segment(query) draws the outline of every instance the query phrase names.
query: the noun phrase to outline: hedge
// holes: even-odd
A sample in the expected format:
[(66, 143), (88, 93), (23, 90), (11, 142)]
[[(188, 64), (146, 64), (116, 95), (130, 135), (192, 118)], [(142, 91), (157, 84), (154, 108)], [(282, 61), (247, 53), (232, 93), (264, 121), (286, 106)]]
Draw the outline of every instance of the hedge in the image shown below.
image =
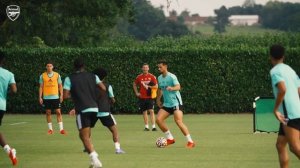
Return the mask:
[[(268, 48), (262, 47), (238, 46), (240, 47), (215, 47), (211, 46), (203, 47), (172, 47), (166, 48), (148, 47), (122, 48), (88, 48), (84, 49), (76, 48), (47, 48), (41, 49), (35, 48), (13, 49), (3, 49), (8, 55), (5, 67), (14, 73), (17, 82), (18, 90), (18, 94), (14, 96), (9, 96), (8, 107), (8, 111), (12, 113), (38, 113), (42, 112), (42, 108), (38, 104), (38, 82), (39, 76), (45, 69), (45, 64), (48, 59), (54, 60), (55, 70), (60, 73), (63, 79), (73, 71), (73, 60), (80, 56), (84, 57), (87, 67), (89, 71), (99, 66), (106, 68), (110, 72), (107, 81), (112, 84), (117, 102), (114, 108), (116, 113), (137, 113), (137, 99), (134, 94), (132, 87), (132, 83), (137, 75), (141, 72), (141, 67), (142, 63), (146, 62), (150, 64), (150, 71), (157, 76), (159, 75), (156, 66), (156, 61), (163, 58), (169, 61), (169, 71), (177, 75), (182, 87), (181, 93), (183, 98), (185, 112), (194, 113), (214, 112), (223, 113), (231, 113), (248, 112), (252, 111), (252, 103), (255, 97), (260, 96), (272, 96), (271, 83), (269, 73), (271, 66), (268, 55)], [(300, 71), (300, 48), (294, 47), (287, 49), (287, 56), (286, 61), (298, 74)], [(65, 101), (63, 104), (63, 112), (67, 112), (73, 106), (71, 101)]]

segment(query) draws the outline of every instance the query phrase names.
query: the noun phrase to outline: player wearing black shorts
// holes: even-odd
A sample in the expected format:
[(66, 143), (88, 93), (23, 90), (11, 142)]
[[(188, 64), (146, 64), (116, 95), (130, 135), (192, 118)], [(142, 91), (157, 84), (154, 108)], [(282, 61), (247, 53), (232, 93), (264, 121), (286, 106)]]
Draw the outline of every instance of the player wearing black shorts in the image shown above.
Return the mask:
[(98, 158), (98, 155), (93, 146), (91, 142), (91, 128), (93, 128), (98, 119), (97, 114), (99, 110), (98, 108), (97, 97), (98, 97), (96, 87), (96, 85), (99, 89), (106, 90), (105, 86), (103, 84), (98, 77), (94, 74), (85, 71), (84, 66), (84, 60), (79, 58), (74, 61), (74, 65), (76, 72), (71, 75), (65, 79), (64, 86), (64, 99), (69, 98), (72, 94), (72, 99), (74, 103), (75, 107), (76, 115), (76, 121), (79, 132), (79, 136), (82, 142), (90, 157), (91, 161), (91, 167), (97, 168), (102, 167), (102, 164)]
[(112, 104), (115, 103), (115, 100), (113, 92), (112, 86), (107, 83), (104, 82), (104, 80), (107, 75), (107, 73), (105, 69), (101, 68), (97, 68), (94, 72), (100, 79), (104, 84), (106, 87), (106, 91), (101, 90), (97, 88), (101, 96), (100, 97), (98, 100), (98, 104), (99, 110), (98, 115), (97, 115), (102, 124), (108, 128), (111, 132), (113, 137), (113, 141), (115, 146), (115, 153), (117, 154), (121, 154), (126, 153), (121, 149), (121, 145), (120, 145), (118, 132), (116, 124), (117, 124), (112, 114), (111, 115)]
[(61, 76), (56, 72), (52, 71), (54, 67), (52, 62), (48, 61), (46, 64), (46, 72), (44, 72), (41, 76), (40, 74), (39, 85), (40, 83), (39, 92), (39, 102), (44, 108), (46, 112), (46, 118), (48, 126), (48, 134), (53, 134), (53, 130), (52, 123), (51, 114), (52, 110), (55, 110), (57, 117), (57, 122), (59, 126), (60, 133), (62, 134), (66, 134), (66, 133), (63, 127), (63, 124), (61, 112), (61, 104), (63, 100), (63, 92)]

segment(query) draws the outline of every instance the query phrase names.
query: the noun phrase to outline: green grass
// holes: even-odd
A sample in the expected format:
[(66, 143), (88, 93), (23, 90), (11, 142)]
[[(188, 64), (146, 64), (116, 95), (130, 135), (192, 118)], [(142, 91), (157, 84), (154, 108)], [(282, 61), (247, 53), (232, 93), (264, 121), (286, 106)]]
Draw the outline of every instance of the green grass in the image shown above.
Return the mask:
[[(226, 29), (225, 35), (261, 35), (267, 33), (277, 33), (281, 32), (281, 31), (269, 29), (266, 29), (259, 26), (227, 26)], [(206, 35), (210, 35), (214, 34), (214, 27), (211, 25), (201, 25), (197, 26), (190, 29), (194, 32), (197, 31), (201, 33)]]
[[(277, 155), (274, 144), (277, 136), (276, 134), (252, 134), (252, 115), (248, 114), (238, 115), (224, 115), (185, 115), (184, 119), (189, 128), (193, 138), (196, 142), (196, 148), (192, 149), (185, 148), (185, 139), (174, 123), (172, 118), (167, 119), (169, 126), (176, 139), (176, 143), (169, 147), (162, 149), (155, 147), (155, 141), (157, 137), (164, 136), (160, 131), (154, 132), (144, 132), (142, 118), (140, 115), (119, 115), (115, 116), (117, 120), (121, 139), (121, 146), (127, 153), (123, 155), (115, 155), (110, 133), (99, 122), (93, 130), (93, 142), (96, 149), (105, 168), (152, 168), (156, 167), (163, 168), (172, 168), (176, 167), (189, 168), (256, 168), (279, 167), (278, 162)], [(86, 154), (82, 152), (82, 146), (79, 140), (74, 117), (64, 115), (64, 124), (68, 134), (64, 136), (57, 133), (57, 124), (55, 124), (55, 134), (51, 135), (47, 135), (47, 126), (44, 115), (5, 115), (0, 130), (5, 136), (10, 145), (16, 148), (18, 153), (19, 163), (18, 167), (23, 168), (87, 168), (89, 163), (89, 158)], [(11, 167), (10, 161), (4, 152), (0, 152), (0, 168), (7, 168)], [(290, 153), (291, 159), (290, 168), (299, 168), (300, 162)], [(17, 125), (10, 125), (11, 123), (27, 122), (28, 123)]]

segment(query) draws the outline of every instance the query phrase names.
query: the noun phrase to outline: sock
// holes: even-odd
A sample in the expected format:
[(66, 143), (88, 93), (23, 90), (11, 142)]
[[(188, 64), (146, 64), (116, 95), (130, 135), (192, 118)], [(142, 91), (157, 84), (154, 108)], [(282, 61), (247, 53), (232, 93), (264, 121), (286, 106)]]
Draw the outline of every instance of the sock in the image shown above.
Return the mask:
[(60, 122), (58, 123), (60, 131), (63, 130), (63, 122)]
[(51, 121), (49, 124), (48, 122), (48, 128), (49, 130), (53, 130)]
[(9, 154), (9, 153), (11, 149), (9, 145), (7, 143), (3, 148), (6, 153)]
[(120, 149), (120, 143), (119, 142), (115, 142), (114, 145), (115, 145), (115, 149), (118, 149), (116, 150)]
[(96, 151), (91, 152), (89, 155), (91, 158), (95, 158), (96, 157), (97, 159), (98, 155)]
[(145, 128), (149, 128), (149, 125), (147, 124), (146, 123)]
[(166, 136), (167, 139), (174, 139), (174, 138), (170, 131), (169, 130), (165, 132), (164, 132)]
[(186, 138), (188, 142), (192, 142), (193, 144), (193, 141), (190, 134), (186, 135)]
[(156, 128), (155, 123), (154, 125), (153, 123), (152, 128)]

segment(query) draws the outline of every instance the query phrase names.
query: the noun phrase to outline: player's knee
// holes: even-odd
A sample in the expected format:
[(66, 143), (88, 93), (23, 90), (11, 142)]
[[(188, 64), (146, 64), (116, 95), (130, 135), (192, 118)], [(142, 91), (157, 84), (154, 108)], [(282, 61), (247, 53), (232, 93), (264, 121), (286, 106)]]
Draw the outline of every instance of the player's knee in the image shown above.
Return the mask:
[(157, 117), (155, 121), (157, 124), (160, 124), (162, 121), (163, 120)]
[(181, 125), (183, 124), (183, 121), (180, 119), (175, 119), (175, 123), (180, 126)]
[(279, 151), (285, 150), (286, 144), (281, 142), (278, 142), (277, 140), (276, 145), (276, 149)]

